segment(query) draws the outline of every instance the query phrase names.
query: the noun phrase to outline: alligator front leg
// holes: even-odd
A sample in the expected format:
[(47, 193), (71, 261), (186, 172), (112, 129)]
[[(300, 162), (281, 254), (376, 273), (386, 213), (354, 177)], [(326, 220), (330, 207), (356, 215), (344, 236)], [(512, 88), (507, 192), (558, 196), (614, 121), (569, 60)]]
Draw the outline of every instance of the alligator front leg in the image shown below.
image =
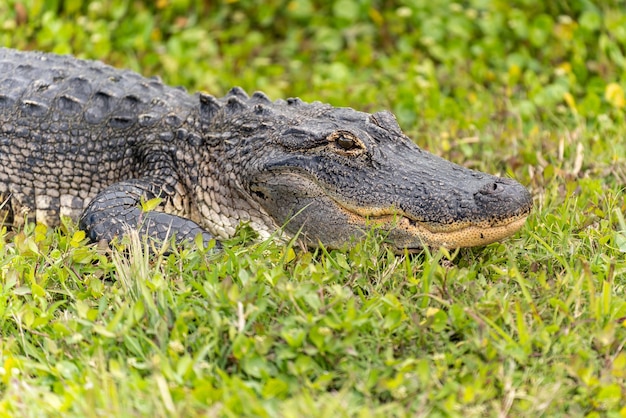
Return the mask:
[(167, 240), (174, 236), (177, 243), (192, 242), (197, 235), (201, 234), (205, 245), (214, 237), (192, 220), (173, 214), (156, 211), (145, 212), (141, 210), (140, 203), (166, 194), (158, 180), (149, 178), (142, 178), (115, 183), (102, 191), (90, 202), (80, 218), (79, 227), (87, 232), (89, 239), (94, 242), (102, 240), (109, 242), (115, 237), (121, 237), (130, 229), (138, 229), (141, 235), (146, 235), (162, 242)]

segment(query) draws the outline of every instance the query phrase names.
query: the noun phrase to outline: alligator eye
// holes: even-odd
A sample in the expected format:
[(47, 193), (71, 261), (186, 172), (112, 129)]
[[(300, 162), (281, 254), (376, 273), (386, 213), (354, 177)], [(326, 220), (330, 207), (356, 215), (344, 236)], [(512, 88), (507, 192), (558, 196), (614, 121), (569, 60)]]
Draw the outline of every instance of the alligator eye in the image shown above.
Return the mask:
[(333, 143), (342, 151), (352, 151), (364, 149), (364, 146), (358, 138), (352, 134), (348, 132), (340, 132), (335, 132), (328, 136), (328, 140)]
[(341, 136), (336, 139), (336, 143), (343, 149), (346, 150), (350, 150), (355, 148), (358, 147), (355, 140), (353, 138), (345, 136)]

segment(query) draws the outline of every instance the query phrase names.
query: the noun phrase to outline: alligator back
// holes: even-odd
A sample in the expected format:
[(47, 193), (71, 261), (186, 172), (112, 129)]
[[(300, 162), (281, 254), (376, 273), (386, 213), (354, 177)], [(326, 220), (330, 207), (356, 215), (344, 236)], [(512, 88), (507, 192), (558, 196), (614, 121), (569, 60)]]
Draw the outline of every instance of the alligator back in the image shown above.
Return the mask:
[(164, 86), (158, 78), (147, 79), (131, 71), (119, 70), (98, 62), (80, 60), (66, 56), (0, 49), (0, 222), (4, 216), (6, 223), (21, 224), (27, 217), (54, 226), (62, 214), (76, 219), (95, 195), (105, 187), (121, 180), (139, 177), (159, 163), (150, 160), (160, 148), (164, 153), (173, 152), (168, 142), (189, 113), (192, 106), (190, 96), (183, 90)]

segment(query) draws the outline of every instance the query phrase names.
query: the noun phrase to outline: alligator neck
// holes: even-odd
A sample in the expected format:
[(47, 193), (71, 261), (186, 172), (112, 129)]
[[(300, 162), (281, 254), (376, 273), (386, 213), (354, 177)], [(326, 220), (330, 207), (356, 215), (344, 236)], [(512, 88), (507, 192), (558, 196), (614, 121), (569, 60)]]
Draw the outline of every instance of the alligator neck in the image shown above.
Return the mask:
[(179, 153), (186, 163), (180, 165), (186, 172), (181, 176), (187, 180), (187, 186), (195, 200), (195, 209), (193, 219), (206, 228), (211, 233), (222, 238), (232, 237), (241, 223), (248, 223), (263, 238), (267, 238), (281, 227), (273, 219), (253, 198), (242, 181), (245, 177), (246, 168), (253, 163), (249, 157), (256, 154), (254, 149), (262, 146), (262, 138), (248, 138), (242, 139), (237, 129), (228, 129), (229, 123), (220, 122), (200, 129), (201, 135), (191, 135), (183, 145)]

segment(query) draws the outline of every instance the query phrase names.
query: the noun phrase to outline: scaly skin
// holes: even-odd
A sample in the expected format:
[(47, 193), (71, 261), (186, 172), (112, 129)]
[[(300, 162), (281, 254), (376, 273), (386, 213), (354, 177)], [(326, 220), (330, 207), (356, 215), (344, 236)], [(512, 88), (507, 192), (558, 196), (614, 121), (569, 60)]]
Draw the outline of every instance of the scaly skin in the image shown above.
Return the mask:
[[(425, 245), (455, 247), (483, 245), (509, 236), (521, 227), (533, 204), (528, 191), (514, 180), (495, 177), (458, 166), (420, 149), (403, 134), (392, 114), (386, 111), (370, 114), (314, 102), (309, 105), (297, 99), (270, 101), (262, 92), (250, 96), (237, 87), (220, 99), (201, 93), (193, 95), (132, 72), (66, 56), (0, 49), (0, 204), (6, 222), (18, 225), (29, 219), (56, 226), (61, 215), (77, 219), (93, 240), (109, 240), (134, 227), (163, 241), (173, 234), (182, 242), (202, 233), (205, 242), (213, 237), (230, 237), (241, 222), (247, 222), (265, 237), (282, 227), (287, 235), (298, 234), (310, 246), (340, 247), (360, 237), (372, 224), (388, 231), (388, 241), (397, 248), (419, 249)], [(142, 213), (139, 203), (157, 196), (162, 200), (156, 212)]]

